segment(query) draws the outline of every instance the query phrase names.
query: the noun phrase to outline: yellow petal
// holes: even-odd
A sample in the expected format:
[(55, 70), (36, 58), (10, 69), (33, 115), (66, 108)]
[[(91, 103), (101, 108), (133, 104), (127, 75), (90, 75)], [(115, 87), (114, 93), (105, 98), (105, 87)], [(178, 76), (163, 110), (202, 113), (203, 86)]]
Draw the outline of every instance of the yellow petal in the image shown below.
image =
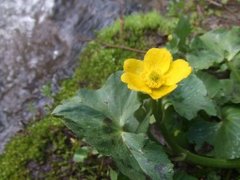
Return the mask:
[(189, 76), (189, 75), (192, 71), (192, 69), (190, 65), (189, 67), (189, 63), (184, 60), (180, 59), (179, 59), (170, 64), (171, 65), (169, 71), (166, 73), (165, 78), (165, 82), (164, 84), (169, 86), (177, 83), (185, 78)]
[(121, 79), (124, 83), (128, 84), (128, 88), (132, 90), (144, 92), (149, 94), (150, 92), (151, 94), (151, 89), (147, 86), (145, 84), (142, 79), (138, 76), (132, 73), (123, 73), (121, 77)]
[(150, 94), (149, 94), (152, 98), (156, 100), (168, 94), (173, 91), (173, 90), (177, 88), (177, 87), (176, 83), (175, 85), (169, 86), (163, 86), (157, 89), (152, 89), (152, 93)]
[(135, 59), (131, 59), (133, 58), (129, 59), (128, 59), (124, 61), (124, 71), (127, 72), (137, 74), (139, 74), (143, 71), (144, 67), (143, 61)]
[(165, 48), (150, 48), (152, 49), (148, 50), (144, 58), (144, 65), (147, 69), (151, 70), (153, 69), (158, 72), (162, 74), (164, 74), (169, 70), (170, 64), (172, 61), (172, 56), (170, 52)]

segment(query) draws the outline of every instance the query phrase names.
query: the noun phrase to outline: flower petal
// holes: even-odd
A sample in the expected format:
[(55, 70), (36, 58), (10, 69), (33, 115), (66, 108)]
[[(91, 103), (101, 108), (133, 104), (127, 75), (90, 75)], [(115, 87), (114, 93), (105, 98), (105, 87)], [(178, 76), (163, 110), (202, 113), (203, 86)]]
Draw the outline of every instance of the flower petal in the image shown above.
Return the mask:
[(173, 90), (177, 88), (177, 87), (176, 83), (175, 85), (169, 86), (163, 86), (157, 89), (152, 89), (152, 93), (150, 94), (149, 94), (152, 98), (156, 100), (168, 94), (173, 91)]
[(136, 74), (140, 74), (144, 69), (144, 66), (143, 61), (131, 58), (130, 59), (126, 59), (124, 62), (124, 71), (127, 72)]
[(166, 73), (165, 78), (165, 82), (164, 84), (169, 86), (177, 83), (185, 78), (189, 76), (189, 75), (192, 71), (192, 69), (190, 65), (189, 67), (189, 63), (184, 60), (180, 59), (179, 59), (170, 64), (171, 65), (169, 71)]
[(150, 48), (152, 49), (148, 50), (144, 58), (144, 65), (147, 69), (151, 70), (153, 69), (162, 74), (164, 74), (169, 70), (170, 64), (172, 61), (172, 56), (170, 52), (165, 48)]
[(152, 92), (150, 88), (147, 86), (145, 84), (142, 79), (138, 76), (132, 73), (123, 73), (121, 77), (121, 79), (124, 83), (128, 84), (128, 88), (132, 90), (144, 92), (149, 94), (150, 93)]

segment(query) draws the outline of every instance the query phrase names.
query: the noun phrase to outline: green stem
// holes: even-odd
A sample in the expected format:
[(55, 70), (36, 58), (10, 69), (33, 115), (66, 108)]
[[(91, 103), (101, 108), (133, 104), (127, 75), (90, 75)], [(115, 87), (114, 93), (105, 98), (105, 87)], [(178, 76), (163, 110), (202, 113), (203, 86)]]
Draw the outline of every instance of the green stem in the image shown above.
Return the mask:
[[(162, 108), (162, 118), (161, 115), (160, 108), (156, 108), (159, 107), (159, 103), (155, 102), (154, 104), (153, 102), (153, 109), (156, 109), (153, 111), (154, 115), (154, 116), (160, 128), (162, 134), (165, 140), (170, 147), (174, 153), (183, 157), (185, 158), (183, 160), (188, 162), (191, 163), (203, 166), (219, 168), (240, 168), (240, 159), (236, 160), (231, 160), (212, 158), (206, 157), (195, 154), (186, 149), (185, 149), (176, 143), (173, 137), (169, 132), (165, 126), (163, 122), (166, 117), (166, 111), (168, 110), (163, 110)], [(155, 110), (158, 109), (158, 111)]]

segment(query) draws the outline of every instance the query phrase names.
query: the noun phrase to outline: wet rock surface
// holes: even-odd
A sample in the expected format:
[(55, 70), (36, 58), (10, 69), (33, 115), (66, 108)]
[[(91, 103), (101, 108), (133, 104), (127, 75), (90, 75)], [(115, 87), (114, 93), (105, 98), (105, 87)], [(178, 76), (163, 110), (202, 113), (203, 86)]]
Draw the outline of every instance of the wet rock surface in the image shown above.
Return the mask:
[(121, 5), (123, 1), (109, 0), (71, 0), (67, 1), (63, 0), (50, 0), (46, 1), (34, 0), (2, 0), (0, 6), (0, 104), (0, 152), (2, 152), (4, 145), (12, 135), (22, 128), (32, 119), (41, 117), (45, 114), (44, 110), (44, 106), (52, 102), (51, 98), (48, 98), (41, 93), (42, 86), (50, 83), (49, 87), (54, 94), (58, 89), (58, 83), (60, 80), (70, 76), (75, 66), (77, 57), (84, 45), (84, 42), (80, 41), (80, 37), (93, 37), (96, 31), (112, 23), (122, 13), (129, 14), (135, 11), (146, 11), (156, 6), (157, 1), (153, 0), (125, 0), (122, 7)]

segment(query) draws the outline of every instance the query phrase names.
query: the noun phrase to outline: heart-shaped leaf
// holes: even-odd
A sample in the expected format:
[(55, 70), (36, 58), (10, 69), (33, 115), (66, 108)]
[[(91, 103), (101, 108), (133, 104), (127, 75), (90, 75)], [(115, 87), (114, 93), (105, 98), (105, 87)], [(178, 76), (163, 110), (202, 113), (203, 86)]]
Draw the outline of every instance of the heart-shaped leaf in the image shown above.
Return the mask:
[(197, 112), (201, 110), (207, 111), (206, 112), (210, 115), (215, 115), (217, 114), (214, 103), (213, 102), (208, 96), (208, 94), (205, 86), (203, 83), (196, 75), (192, 74), (192, 75), (180, 83), (179, 87), (169, 96), (169, 99), (173, 105), (176, 111), (182, 116), (189, 120), (190, 120), (197, 116)]
[(173, 172), (171, 163), (160, 145), (155, 144), (148, 139), (144, 133), (138, 133), (145, 131), (147, 125), (146, 118), (149, 114), (147, 112), (141, 116), (143, 123), (139, 123), (138, 119), (134, 115), (141, 105), (136, 92), (128, 90), (127, 86), (120, 81), (121, 72), (118, 72), (110, 77), (102, 88), (98, 90), (80, 90), (77, 96), (57, 107), (53, 112), (54, 115), (63, 116), (65, 124), (74, 132), (79, 136), (83, 138), (90, 144), (103, 154), (112, 156), (121, 172), (131, 179), (145, 179), (145, 175), (147, 175), (153, 179), (172, 179)]
[(240, 145), (240, 106), (229, 106), (231, 107), (227, 107), (223, 108), (222, 112), (222, 116), (223, 118), (221, 122), (211, 122), (200, 120), (198, 119), (191, 128), (189, 132), (189, 137), (190, 141), (196, 144), (198, 148), (202, 146), (204, 142), (206, 142), (212, 145), (213, 145), (214, 149), (212, 150), (210, 154), (216, 157), (230, 159), (240, 158), (240, 151), (239, 153)]
[(223, 62), (226, 58), (227, 61), (231, 61), (238, 52), (240, 52), (240, 39), (235, 37), (240, 37), (240, 29), (239, 27), (235, 27), (230, 30), (228, 29), (221, 29), (210, 31), (199, 37), (196, 37), (192, 42), (190, 46), (190, 50), (188, 54), (187, 53), (187, 58), (193, 68), (194, 67), (196, 70), (201, 69), (207, 69), (215, 64)]

